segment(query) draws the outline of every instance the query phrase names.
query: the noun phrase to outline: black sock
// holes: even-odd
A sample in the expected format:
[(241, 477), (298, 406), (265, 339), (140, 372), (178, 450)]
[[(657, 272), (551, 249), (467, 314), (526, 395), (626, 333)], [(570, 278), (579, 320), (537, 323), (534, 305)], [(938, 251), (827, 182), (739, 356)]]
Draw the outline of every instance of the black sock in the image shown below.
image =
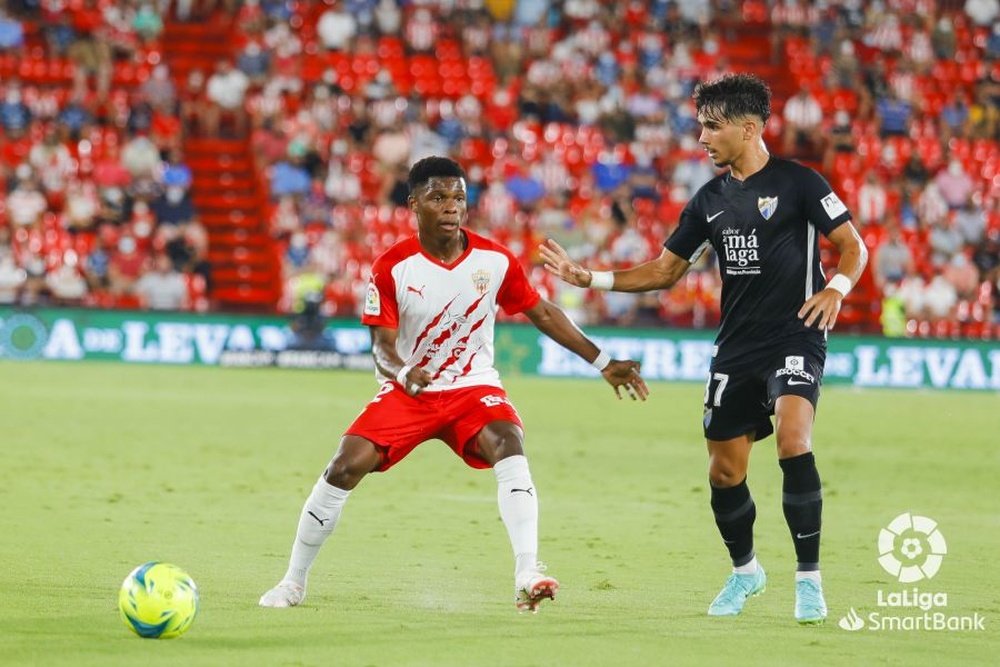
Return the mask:
[(819, 569), (819, 556), (822, 503), (821, 482), (816, 468), (813, 452), (808, 452), (801, 455), (778, 461), (784, 474), (783, 489), (783, 511), (794, 543), (798, 564), (797, 571), (811, 571)]
[(711, 505), (719, 531), (729, 551), (734, 567), (744, 565), (754, 558), (753, 539), (753, 526), (756, 516), (756, 509), (744, 477), (737, 486), (726, 488), (711, 487)]

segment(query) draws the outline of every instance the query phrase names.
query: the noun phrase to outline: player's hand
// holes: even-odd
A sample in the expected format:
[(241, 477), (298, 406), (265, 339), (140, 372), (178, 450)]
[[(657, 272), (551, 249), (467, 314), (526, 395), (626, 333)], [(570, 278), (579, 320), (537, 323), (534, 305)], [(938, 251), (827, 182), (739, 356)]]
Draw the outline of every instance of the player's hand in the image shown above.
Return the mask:
[(798, 313), (798, 317), (805, 320), (804, 324), (808, 327), (816, 326), (821, 330), (832, 330), (839, 314), (843, 297), (836, 289), (827, 288), (815, 294), (806, 301)]
[(406, 382), (404, 388), (408, 395), (415, 396), (419, 393), (432, 382), (432, 377), (427, 371), (420, 367), (412, 367), (409, 371), (406, 377)]
[(640, 375), (640, 363), (629, 360), (612, 360), (609, 364), (601, 373), (605, 380), (612, 385), (619, 400), (623, 398), (621, 391), (622, 387), (631, 399), (645, 401), (649, 394), (649, 389)]
[(592, 277), (591, 272), (573, 261), (565, 250), (555, 241), (548, 238), (545, 243), (539, 245), (539, 251), (544, 262), (545, 269), (562, 280), (578, 287), (590, 287)]

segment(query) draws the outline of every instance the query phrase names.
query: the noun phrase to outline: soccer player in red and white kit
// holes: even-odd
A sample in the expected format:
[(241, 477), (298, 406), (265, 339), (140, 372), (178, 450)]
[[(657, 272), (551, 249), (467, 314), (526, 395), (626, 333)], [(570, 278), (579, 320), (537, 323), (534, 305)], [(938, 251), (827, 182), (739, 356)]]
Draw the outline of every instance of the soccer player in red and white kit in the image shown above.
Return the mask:
[(288, 607), (300, 604), (305, 596), (308, 572), (324, 541), (333, 531), (351, 490), (370, 472), (388, 470), (424, 441), (440, 438), (472, 468), (492, 467), (497, 480), (499, 510), (515, 555), (515, 604), (519, 611), (536, 611), (541, 600), (554, 598), (560, 584), (545, 574), (537, 559), (538, 498), (523, 448), (523, 424), (504, 391), (493, 363), (495, 315), (500, 307), (508, 313), (524, 313), (540, 331), (594, 365), (621, 399), (623, 388), (632, 398), (645, 400), (649, 392), (634, 361), (611, 359), (582, 333), (557, 306), (542, 298), (532, 286), (517, 259), (503, 246), (462, 228), (467, 213), (466, 174), (456, 162), (437, 156), (418, 161), (409, 171), (410, 207), (417, 217), (418, 234), (394, 245), (374, 261), (361, 322), (369, 326), (380, 390), (357, 419), (345, 431), (339, 449), (315, 485), (302, 510), (287, 572), (277, 586), (260, 597), (261, 607)]

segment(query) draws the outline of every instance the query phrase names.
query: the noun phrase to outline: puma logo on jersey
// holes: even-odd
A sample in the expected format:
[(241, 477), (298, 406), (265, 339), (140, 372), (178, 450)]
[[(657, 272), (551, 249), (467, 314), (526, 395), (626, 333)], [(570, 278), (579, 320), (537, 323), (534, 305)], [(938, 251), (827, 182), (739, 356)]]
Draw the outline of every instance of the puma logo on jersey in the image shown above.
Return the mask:
[(427, 285), (423, 285), (418, 289), (411, 286), (407, 286), (407, 293), (411, 292), (416, 294), (422, 298), (424, 298), (423, 291)]

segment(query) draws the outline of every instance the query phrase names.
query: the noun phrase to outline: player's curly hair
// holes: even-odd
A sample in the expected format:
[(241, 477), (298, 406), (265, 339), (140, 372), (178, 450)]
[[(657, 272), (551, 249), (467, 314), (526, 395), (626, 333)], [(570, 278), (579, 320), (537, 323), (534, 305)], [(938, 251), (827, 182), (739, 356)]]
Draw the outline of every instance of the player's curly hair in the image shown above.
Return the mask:
[(408, 185), (411, 193), (415, 192), (417, 188), (426, 183), (432, 177), (455, 177), (468, 180), (464, 169), (452, 159), (444, 157), (432, 156), (417, 161), (411, 168), (408, 175)]
[(758, 116), (765, 124), (771, 115), (771, 90), (763, 80), (752, 74), (740, 73), (724, 75), (712, 81), (699, 83), (694, 90), (693, 96), (697, 113), (712, 118), (731, 122), (749, 115)]

